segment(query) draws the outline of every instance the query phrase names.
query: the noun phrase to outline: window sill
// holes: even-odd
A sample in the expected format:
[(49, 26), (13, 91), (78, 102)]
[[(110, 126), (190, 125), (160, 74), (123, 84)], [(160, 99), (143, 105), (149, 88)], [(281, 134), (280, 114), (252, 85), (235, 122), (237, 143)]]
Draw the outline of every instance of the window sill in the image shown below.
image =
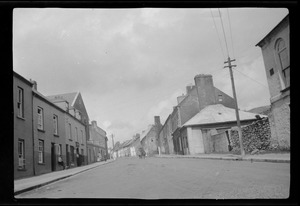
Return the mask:
[(59, 137), (59, 135), (58, 134), (54, 134), (55, 137)]
[(25, 118), (17, 115), (17, 118), (22, 120), (25, 121)]
[(81, 145), (84, 146), (83, 142)]
[(45, 132), (45, 130), (41, 129), (36, 129), (40, 132), (46, 133)]
[(26, 168), (19, 168), (16, 170), (21, 171), (27, 171)]
[(69, 141), (73, 141), (73, 139), (69, 139)]
[(290, 89), (290, 86), (287, 87), (281, 90), (281, 93), (283, 93)]
[(45, 163), (38, 163), (38, 165), (45, 165)]

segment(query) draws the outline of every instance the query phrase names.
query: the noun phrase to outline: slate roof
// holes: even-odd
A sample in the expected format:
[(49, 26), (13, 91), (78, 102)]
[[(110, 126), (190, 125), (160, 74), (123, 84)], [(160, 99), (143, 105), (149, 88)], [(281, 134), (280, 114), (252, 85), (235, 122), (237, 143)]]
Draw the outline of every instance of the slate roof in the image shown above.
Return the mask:
[[(183, 125), (184, 126), (192, 126), (199, 125), (212, 124), (221, 123), (232, 122), (236, 121), (236, 118), (235, 109), (230, 108), (226, 107), (221, 104), (217, 104), (215, 105), (210, 105), (206, 107), (203, 109)], [(242, 111), (239, 110), (239, 116), (241, 121), (248, 120), (255, 120), (256, 118), (257, 113), (253, 113)], [(268, 117), (265, 115), (261, 115), (260, 113), (260, 117)]]
[(70, 106), (72, 106), (75, 99), (79, 92), (74, 92), (70, 93), (59, 94), (48, 96), (46, 97), (51, 100), (53, 102), (61, 101), (61, 99), (66, 100), (68, 103), (69, 101)]

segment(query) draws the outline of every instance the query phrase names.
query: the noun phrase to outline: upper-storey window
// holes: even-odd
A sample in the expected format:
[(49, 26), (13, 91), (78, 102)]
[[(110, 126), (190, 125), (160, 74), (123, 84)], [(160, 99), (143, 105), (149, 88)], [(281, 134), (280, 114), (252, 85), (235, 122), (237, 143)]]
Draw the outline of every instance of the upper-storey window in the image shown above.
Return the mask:
[(53, 120), (54, 134), (57, 135), (58, 135), (58, 116), (57, 115), (53, 115)]
[(38, 129), (43, 130), (44, 129), (43, 124), (43, 109), (40, 107), (39, 106), (37, 110), (38, 116)]
[(290, 85), (290, 64), (288, 55), (288, 51), (284, 40), (282, 39), (278, 39), (276, 45), (276, 50), (278, 55), (281, 68), (282, 75), (285, 86), (285, 87), (289, 87)]
[(18, 93), (17, 102), (18, 116), (24, 118), (24, 92), (22, 88), (18, 87)]

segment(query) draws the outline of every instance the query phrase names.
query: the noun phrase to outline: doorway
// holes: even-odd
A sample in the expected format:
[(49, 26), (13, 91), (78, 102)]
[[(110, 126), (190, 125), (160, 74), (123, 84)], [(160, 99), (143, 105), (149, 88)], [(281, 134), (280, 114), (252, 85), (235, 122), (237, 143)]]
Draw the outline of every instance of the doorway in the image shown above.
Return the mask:
[(56, 155), (55, 150), (56, 152), (55, 148), (55, 144), (53, 143), (51, 143), (51, 171), (55, 171), (56, 169)]

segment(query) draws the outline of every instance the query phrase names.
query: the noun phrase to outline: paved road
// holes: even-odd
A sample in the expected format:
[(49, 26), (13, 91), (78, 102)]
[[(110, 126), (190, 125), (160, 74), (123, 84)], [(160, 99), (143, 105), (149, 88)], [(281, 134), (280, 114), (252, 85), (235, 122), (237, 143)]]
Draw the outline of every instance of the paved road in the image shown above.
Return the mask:
[(258, 198), (266, 199), (289, 198), (290, 174), (290, 163), (277, 163), (234, 161), (219, 160), (197, 159), (176, 159), (154, 158), (139, 159), (135, 158), (121, 158), (112, 163), (104, 165), (32, 191), (18, 195), (16, 198), (127, 198), (150, 199), (177, 199), (181, 198), (214, 199), (247, 199)]

